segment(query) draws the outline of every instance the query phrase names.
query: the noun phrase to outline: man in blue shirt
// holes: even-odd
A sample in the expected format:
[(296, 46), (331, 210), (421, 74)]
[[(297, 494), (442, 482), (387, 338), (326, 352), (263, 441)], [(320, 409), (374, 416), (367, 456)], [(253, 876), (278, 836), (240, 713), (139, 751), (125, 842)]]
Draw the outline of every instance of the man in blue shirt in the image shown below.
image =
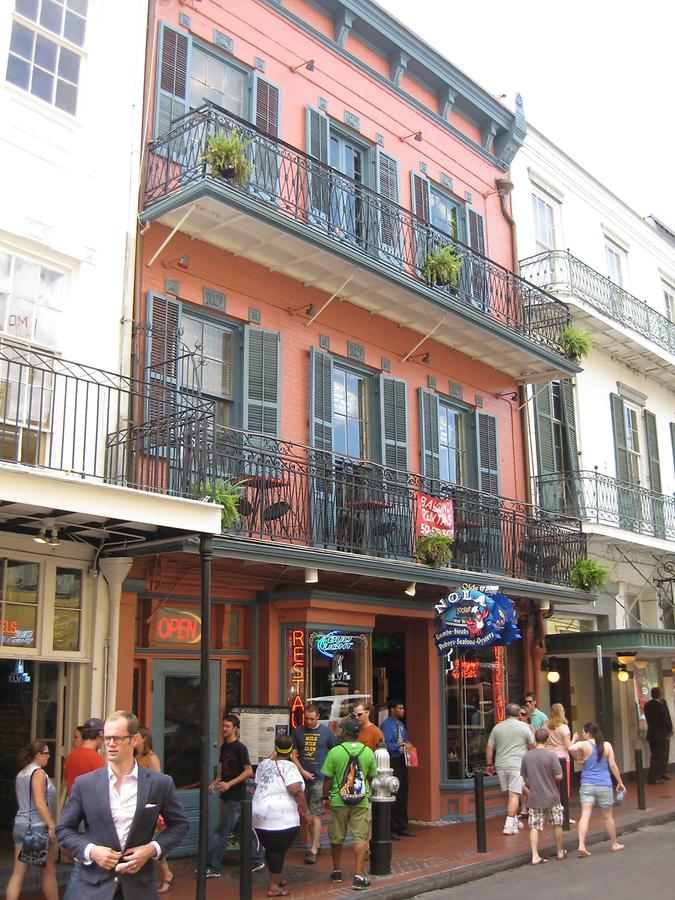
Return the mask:
[(292, 731), (293, 752), (291, 757), (305, 781), (305, 795), (311, 819), (312, 844), (305, 854), (305, 864), (316, 864), (320, 849), (323, 779), (322, 768), (329, 750), (338, 743), (335, 733), (324, 725), (319, 724), (320, 711), (317, 705), (310, 703), (305, 707), (304, 724)]
[(400, 786), (394, 802), (391, 806), (391, 840), (398, 840), (400, 835), (407, 836), (416, 835), (408, 828), (408, 780), (405, 756), (405, 750), (411, 746), (407, 730), (403, 720), (405, 716), (405, 706), (399, 699), (393, 699), (388, 702), (389, 717), (382, 723), (381, 728), (390, 757), (393, 773), (399, 780)]

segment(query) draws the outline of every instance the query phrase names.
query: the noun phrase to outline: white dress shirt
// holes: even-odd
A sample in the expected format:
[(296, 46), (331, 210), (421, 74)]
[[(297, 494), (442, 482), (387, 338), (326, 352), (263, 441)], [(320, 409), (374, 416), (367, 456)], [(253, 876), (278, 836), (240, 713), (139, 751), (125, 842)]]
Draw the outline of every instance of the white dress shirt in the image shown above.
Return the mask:
[[(134, 767), (130, 773), (122, 777), (117, 790), (118, 780), (110, 765), (107, 766), (110, 808), (113, 821), (117, 834), (120, 848), (124, 848), (127, 840), (136, 811), (138, 790), (138, 764), (134, 760)], [(92, 842), (85, 848), (84, 863), (90, 863), (90, 850), (94, 846)], [(152, 841), (155, 851), (155, 858), (159, 858), (161, 854), (161, 847), (156, 841)]]

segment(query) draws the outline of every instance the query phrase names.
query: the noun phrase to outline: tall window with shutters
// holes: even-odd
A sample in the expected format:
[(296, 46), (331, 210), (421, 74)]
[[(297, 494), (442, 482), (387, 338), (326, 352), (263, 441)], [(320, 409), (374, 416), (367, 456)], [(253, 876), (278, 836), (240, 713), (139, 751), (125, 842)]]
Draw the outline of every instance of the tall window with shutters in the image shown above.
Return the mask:
[(534, 386), (534, 400), (535, 428), (539, 485), (539, 502), (545, 509), (567, 515), (578, 515), (581, 505), (581, 486), (577, 477), (579, 469), (576, 430), (574, 383), (568, 379)]

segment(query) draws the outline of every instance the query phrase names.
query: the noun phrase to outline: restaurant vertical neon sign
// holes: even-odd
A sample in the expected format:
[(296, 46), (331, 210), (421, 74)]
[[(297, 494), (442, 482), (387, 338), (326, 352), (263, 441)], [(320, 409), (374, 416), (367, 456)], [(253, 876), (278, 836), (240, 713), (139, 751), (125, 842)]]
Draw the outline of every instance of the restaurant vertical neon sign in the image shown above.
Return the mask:
[(292, 700), (291, 705), (291, 721), (292, 729), (304, 724), (304, 702), (302, 696), (304, 690), (306, 659), (305, 636), (304, 629), (293, 629), (291, 633), (290, 646), (290, 675)]

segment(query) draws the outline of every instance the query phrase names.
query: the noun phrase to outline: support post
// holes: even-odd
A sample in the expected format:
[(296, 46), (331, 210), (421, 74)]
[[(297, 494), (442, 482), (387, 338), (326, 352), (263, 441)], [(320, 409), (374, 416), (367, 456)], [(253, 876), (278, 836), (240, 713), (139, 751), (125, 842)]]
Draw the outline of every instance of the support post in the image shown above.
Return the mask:
[(638, 809), (645, 811), (646, 809), (645, 780), (644, 775), (642, 749), (635, 749), (636, 780), (638, 804)]
[(251, 900), (252, 894), (252, 865), (251, 842), (252, 820), (252, 805), (251, 796), (247, 785), (240, 807), (240, 887), (239, 896), (240, 900)]
[(566, 760), (561, 760), (562, 780), (560, 783), (561, 799), (563, 810), (563, 831), (570, 831), (569, 812), (569, 794), (568, 771), (568, 765)]
[(474, 769), (474, 789), (475, 809), (476, 835), (477, 853), (487, 853), (486, 830), (485, 807), (484, 784), (484, 778), (485, 772), (481, 769)]
[(206, 875), (208, 848), (208, 806), (210, 777), (209, 766), (210, 748), (209, 744), (210, 722), (210, 679), (209, 674), (210, 652), (211, 565), (213, 553), (212, 535), (200, 534), (201, 591), (201, 631), (200, 654), (200, 714), (199, 825), (198, 866), (196, 900), (206, 900)]

